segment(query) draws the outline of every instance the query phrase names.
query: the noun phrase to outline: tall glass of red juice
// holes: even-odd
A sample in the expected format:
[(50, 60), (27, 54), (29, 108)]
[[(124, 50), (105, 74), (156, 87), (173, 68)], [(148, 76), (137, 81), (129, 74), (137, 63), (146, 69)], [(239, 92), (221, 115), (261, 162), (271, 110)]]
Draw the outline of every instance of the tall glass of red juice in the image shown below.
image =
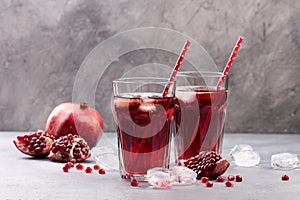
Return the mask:
[(168, 168), (170, 159), (170, 145), (172, 134), (172, 128), (171, 123), (174, 111), (175, 89), (174, 82), (171, 82), (169, 91), (167, 95), (162, 96), (164, 88), (168, 80), (159, 78), (124, 78), (113, 81), (114, 106), (115, 110), (116, 124), (118, 143), (119, 165), (121, 177), (125, 179), (130, 179), (134, 178), (140, 181), (146, 181), (146, 174), (148, 169), (156, 167), (161, 167)]
[(175, 118), (175, 129), (174, 134), (176, 163), (178, 163), (196, 155), (203, 151), (214, 151), (218, 153), (222, 153), (222, 146), (224, 130), (226, 108), (227, 106), (228, 82), (228, 75), (225, 79), (223, 85), (217, 89), (216, 86), (222, 73), (214, 72), (185, 71), (187, 72), (178, 72), (176, 80)]

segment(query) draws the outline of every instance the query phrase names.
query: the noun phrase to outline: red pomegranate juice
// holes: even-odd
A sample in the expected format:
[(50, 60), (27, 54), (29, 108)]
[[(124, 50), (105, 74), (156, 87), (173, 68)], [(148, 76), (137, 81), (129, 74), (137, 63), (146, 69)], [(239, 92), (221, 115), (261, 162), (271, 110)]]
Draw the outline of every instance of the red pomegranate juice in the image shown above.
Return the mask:
[(175, 149), (177, 161), (184, 160), (197, 155), (201, 151), (215, 151), (221, 154), (222, 148), (222, 142), (223, 138), (225, 117), (227, 102), (227, 90), (217, 90), (205, 87), (184, 87), (176, 89), (175, 112), (175, 120), (176, 124), (175, 135)]
[(153, 94), (149, 97), (143, 98), (135, 94), (127, 94), (129, 95), (118, 96), (114, 98), (115, 111), (117, 122), (117, 128), (119, 151), (120, 170), (122, 178), (128, 179), (127, 178), (146, 175), (147, 170), (154, 167), (162, 167), (169, 168), (169, 157), (171, 134), (171, 122), (174, 110), (174, 97), (167, 97), (163, 98)]

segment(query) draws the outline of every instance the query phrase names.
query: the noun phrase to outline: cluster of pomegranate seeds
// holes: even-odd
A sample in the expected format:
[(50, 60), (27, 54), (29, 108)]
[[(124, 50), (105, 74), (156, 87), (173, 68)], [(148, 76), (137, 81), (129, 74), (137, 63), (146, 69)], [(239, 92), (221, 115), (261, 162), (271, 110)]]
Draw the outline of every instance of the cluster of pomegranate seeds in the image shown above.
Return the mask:
[(203, 183), (205, 183), (209, 181), (209, 178), (207, 177), (203, 177), (199, 180)]
[(225, 183), (226, 187), (233, 187), (234, 185), (232, 181), (238, 182), (242, 182), (243, 179), (241, 175), (235, 175), (237, 176), (231, 175), (230, 175), (227, 177), (227, 181)]
[(73, 168), (74, 166), (74, 164), (70, 162), (68, 162), (68, 164), (67, 162), (65, 166), (69, 168)]
[(131, 186), (136, 187), (140, 184), (139, 183), (136, 179), (132, 179), (131, 182)]
[[(44, 136), (40, 136), (41, 134), (42, 133), (37, 133), (37, 136), (31, 137), (30, 139), (30, 136), (26, 135), (24, 136), (24, 140), (25, 144), (27, 144), (29, 148), (28, 147), (29, 151), (33, 151), (37, 153), (39, 153), (43, 150), (42, 149), (46, 147), (46, 138)], [(38, 138), (39, 137), (41, 138)]]
[(206, 177), (212, 179), (214, 179), (221, 175), (226, 171), (230, 164), (229, 161), (224, 158), (219, 154), (213, 151), (202, 151), (197, 155), (186, 160), (179, 164), (185, 166), (193, 170), (197, 175), (197, 179), (201, 179), (202, 177)]
[(282, 181), (288, 181), (289, 180), (289, 176), (285, 174), (285, 176), (284, 174), (281, 178)]
[[(232, 175), (228, 175), (227, 179), (222, 176), (217, 177), (215, 181), (218, 182), (225, 182), (225, 186), (228, 187), (232, 187), (234, 186), (233, 181), (238, 182), (242, 182), (242, 180), (243, 180), (241, 175), (235, 175), (237, 176)], [(207, 177), (202, 177), (200, 180), (201, 182), (205, 184), (206, 187), (213, 187), (213, 182)], [(282, 175), (282, 181), (283, 179), (284, 175), (283, 177)]]
[(50, 150), (50, 147), (54, 139), (54, 137), (45, 132), (41, 131), (38, 131), (33, 133), (27, 134), (23, 136), (17, 136), (17, 138), (13, 140), (14, 143), (18, 150), (19, 150), (23, 153), (34, 157), (45, 157), (49, 154)]
[[(86, 167), (85, 170), (84, 169), (84, 166), (82, 164), (78, 163), (76, 166), (77, 171), (78, 170), (84, 170), (86, 172), (84, 173), (92, 173), (93, 169), (96, 171), (98, 171), (99, 174), (105, 174), (106, 172), (105, 170), (98, 165), (97, 164), (92, 167), (94, 168), (90, 167)], [(71, 161), (65, 164), (63, 168), (63, 172), (69, 172), (69, 169), (74, 167), (74, 166), (76, 162), (75, 158), (74, 160), (73, 158)]]
[(56, 161), (68, 162), (72, 160), (73, 159), (75, 159), (75, 161), (80, 161), (84, 160), (89, 157), (91, 156), (90, 150), (85, 140), (79, 136), (75, 135), (68, 134), (68, 135), (60, 137), (52, 143), (51, 148), (50, 154), (48, 155), (48, 159), (49, 158)]
[(65, 164), (63, 168), (63, 172), (69, 172), (69, 169), (74, 167), (74, 163), (73, 162), (69, 162)]

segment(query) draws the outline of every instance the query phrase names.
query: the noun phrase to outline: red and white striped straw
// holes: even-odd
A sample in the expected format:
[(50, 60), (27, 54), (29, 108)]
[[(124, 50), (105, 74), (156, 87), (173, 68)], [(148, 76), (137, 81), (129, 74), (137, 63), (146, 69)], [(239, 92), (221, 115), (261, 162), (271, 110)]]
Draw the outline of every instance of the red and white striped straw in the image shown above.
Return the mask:
[(243, 42), (244, 38), (241, 36), (240, 36), (232, 52), (224, 69), (222, 75), (219, 80), (216, 87), (217, 89), (218, 90), (219, 90), (223, 83), (230, 70), (231, 67), (238, 52), (242, 42)]
[(188, 39), (185, 44), (177, 61), (175, 66), (174, 67), (171, 75), (164, 89), (163, 94), (162, 96), (164, 97), (168, 94), (170, 85), (172, 81), (174, 81), (175, 78), (177, 73), (178, 72), (181, 65), (184, 59), (186, 53), (190, 45), (190, 41)]

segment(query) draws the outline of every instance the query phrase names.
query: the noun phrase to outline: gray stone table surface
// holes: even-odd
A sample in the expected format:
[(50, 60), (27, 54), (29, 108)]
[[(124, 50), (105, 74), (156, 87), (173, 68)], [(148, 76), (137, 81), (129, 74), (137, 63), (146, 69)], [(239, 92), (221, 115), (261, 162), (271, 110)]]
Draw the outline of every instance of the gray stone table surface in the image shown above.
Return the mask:
[[(39, 160), (28, 157), (20, 153), (14, 146), (12, 140), (20, 133), (14, 132), (0, 132), (0, 199), (136, 199), (234, 199), (300, 199), (300, 169), (286, 171), (276, 170), (272, 169), (270, 165), (271, 155), (275, 153), (284, 152), (289, 152), (300, 153), (300, 135), (292, 134), (225, 134), (224, 141), (223, 156), (227, 158), (231, 161), (231, 165), (224, 176), (231, 174), (235, 175), (239, 174), (243, 176), (243, 183), (235, 183), (234, 188), (228, 188), (222, 183), (214, 182), (213, 188), (206, 188), (199, 180), (196, 184), (188, 186), (174, 186), (168, 189), (154, 189), (145, 182), (138, 187), (131, 187), (129, 182), (121, 180), (118, 171), (107, 169), (106, 175), (100, 175), (95, 172), (88, 174), (74, 169), (67, 173), (62, 172), (62, 163), (53, 162), (46, 159)], [(261, 155), (261, 162), (257, 167), (245, 168), (236, 166), (229, 156), (230, 149), (236, 144), (240, 144), (245, 143), (252, 145)], [(116, 134), (110, 133), (105, 133), (98, 145), (108, 145), (107, 141), (115, 142)], [(280, 180), (283, 174), (288, 174), (291, 180), (286, 182)], [(94, 164), (94, 160), (90, 159), (83, 163), (85, 166)]]

